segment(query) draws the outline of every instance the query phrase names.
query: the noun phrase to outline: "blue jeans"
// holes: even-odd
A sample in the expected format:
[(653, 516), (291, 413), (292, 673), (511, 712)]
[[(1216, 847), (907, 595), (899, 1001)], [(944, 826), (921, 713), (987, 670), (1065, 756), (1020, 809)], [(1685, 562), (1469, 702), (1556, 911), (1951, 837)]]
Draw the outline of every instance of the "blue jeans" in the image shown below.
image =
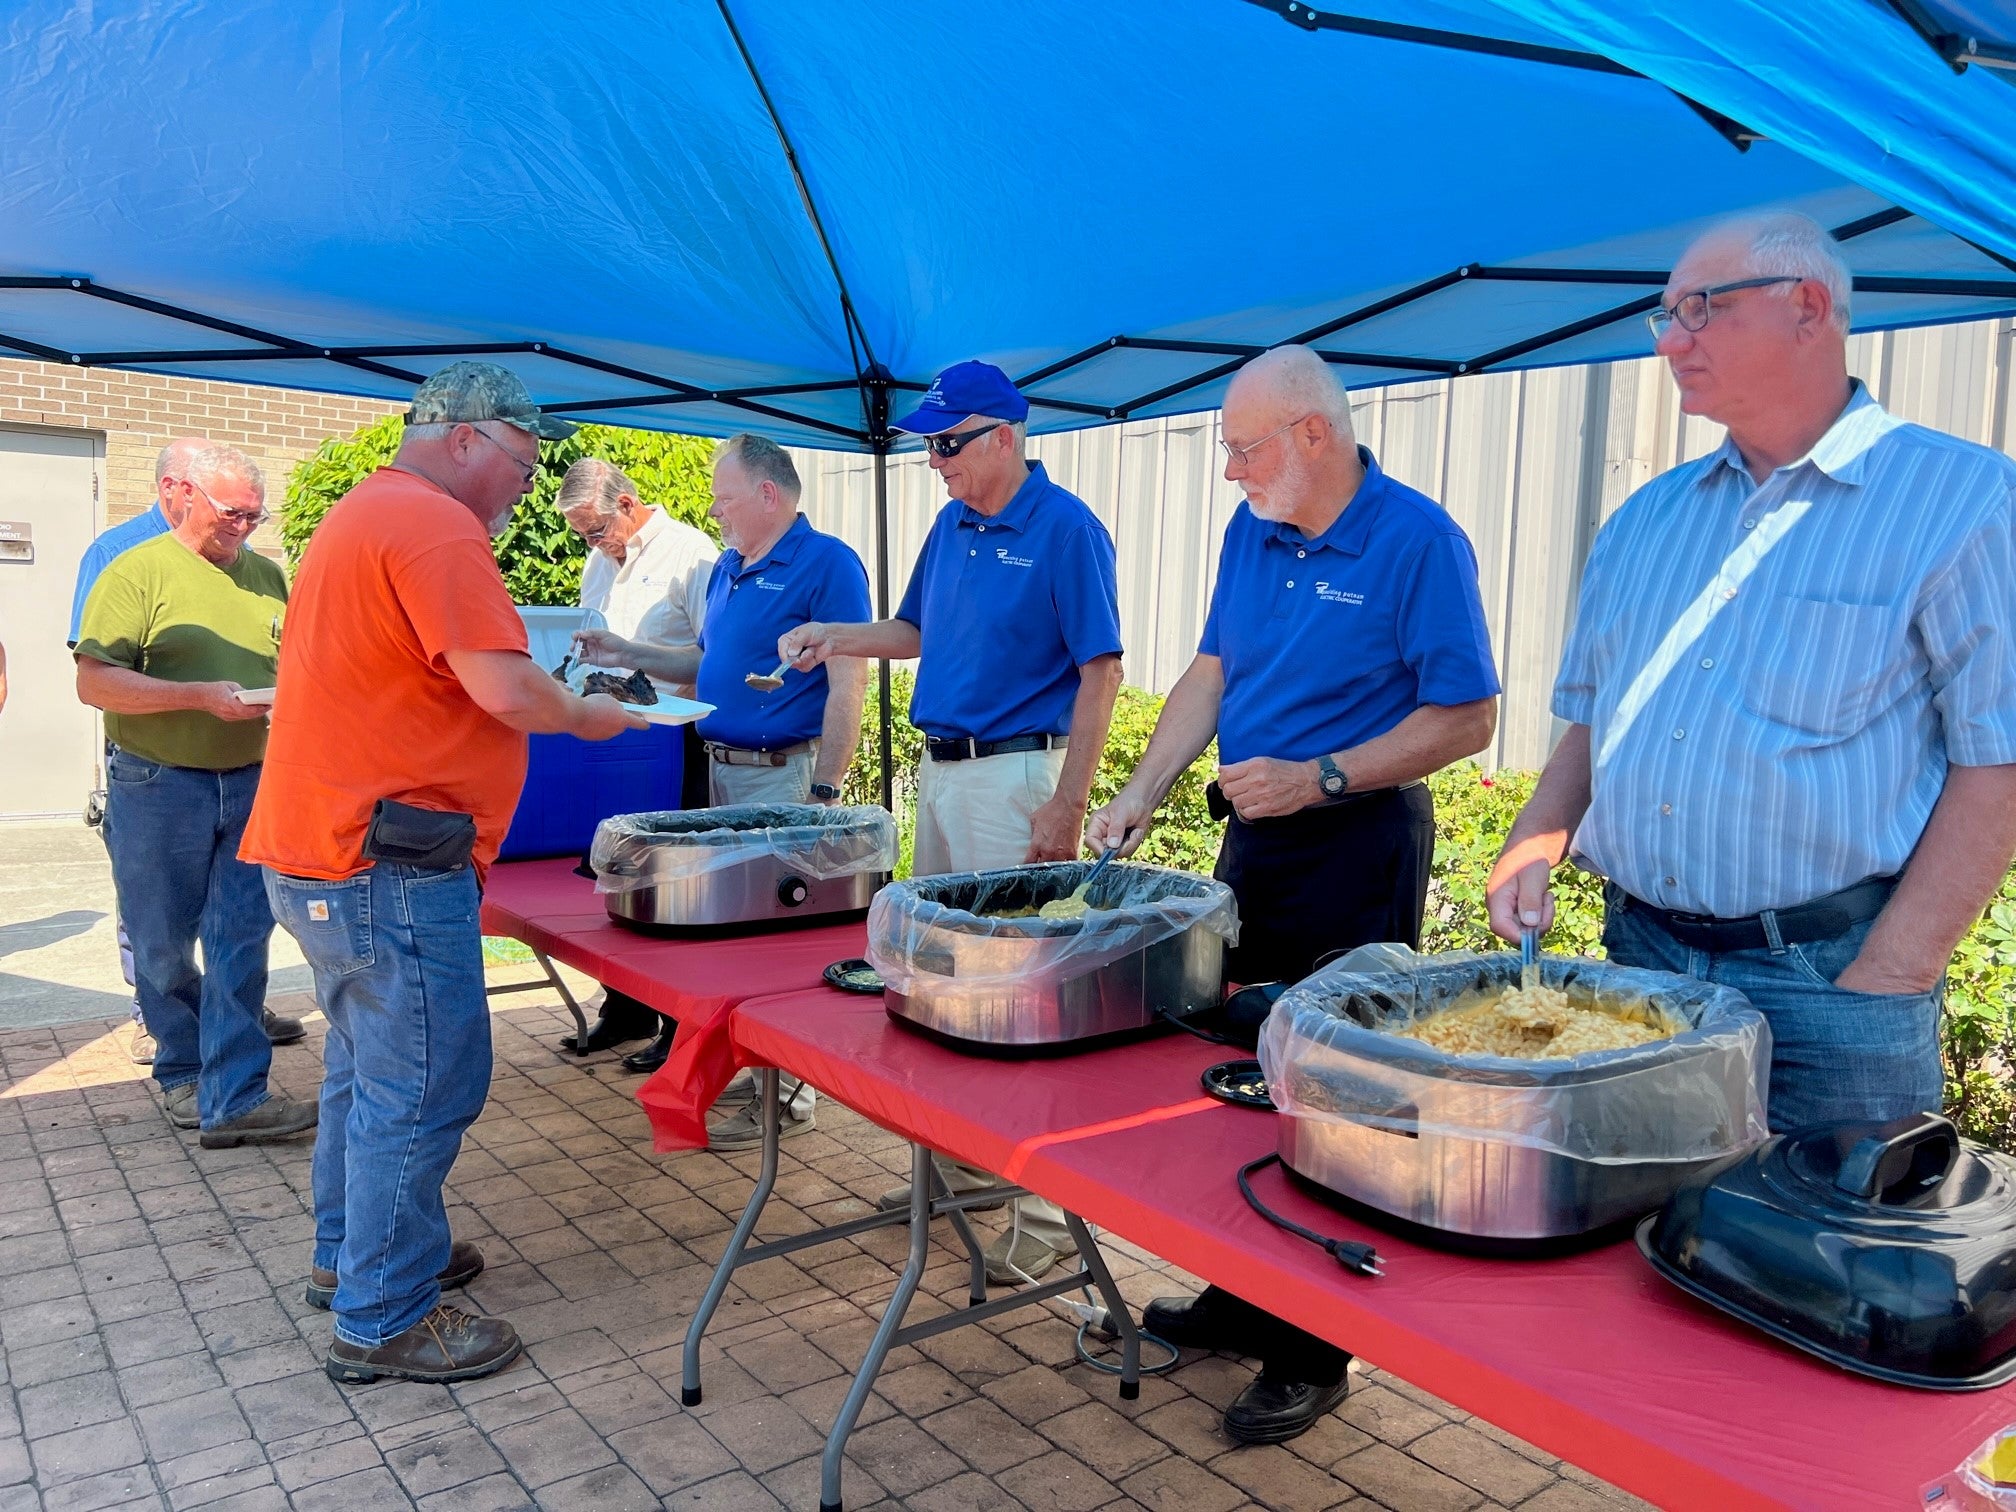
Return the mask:
[[(108, 793), (104, 835), (111, 857), (119, 907), (132, 948), (137, 992), (146, 1027), (158, 1042), (151, 1073), (165, 1091), (196, 1082), (198, 1114), (205, 1129), (235, 1120), (267, 1100), (271, 1049), (263, 1026), (272, 918), (258, 868), (236, 857), (258, 784), (258, 765), (220, 772), (155, 763), (114, 747), (108, 758)], [(200, 971), (195, 956), (199, 938), (204, 958)]]
[(313, 1265), (337, 1272), (335, 1334), (348, 1343), (373, 1348), (412, 1327), (436, 1305), (452, 1242), (441, 1189), (467, 1128), (481, 1112), (491, 1083), (492, 1050), (478, 920), (479, 892), (474, 868), (428, 869), (383, 862), (343, 882), (302, 879), (266, 869), (265, 884), (274, 915), (298, 942), (314, 973), (318, 1000), (328, 1023), (318, 1133), (312, 1169), (316, 1230)]
[(1681, 944), (1641, 909), (1631, 908), (1616, 888), (1606, 887), (1605, 945), (1613, 962), (1684, 974), (1738, 989), (1764, 1015), (1773, 1033), (1768, 1118), (1774, 1132), (1824, 1122), (1881, 1122), (1942, 1107), (1944, 1088), (1938, 1038), (1944, 981), (1925, 994), (1881, 995), (1843, 991), (1832, 984), (1857, 956), (1875, 921), (1864, 921), (1834, 939), (1786, 946), (1781, 953), (1765, 949), (1713, 953)]

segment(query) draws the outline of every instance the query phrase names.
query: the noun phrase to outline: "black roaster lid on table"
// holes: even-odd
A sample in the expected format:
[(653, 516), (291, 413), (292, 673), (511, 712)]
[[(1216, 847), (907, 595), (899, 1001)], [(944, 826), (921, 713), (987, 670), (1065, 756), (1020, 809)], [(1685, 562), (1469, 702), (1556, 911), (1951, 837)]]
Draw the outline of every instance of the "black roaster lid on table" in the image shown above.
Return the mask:
[(1779, 1338), (1846, 1369), (1898, 1384), (1945, 1390), (1981, 1389), (2016, 1380), (2016, 1160), (1961, 1138), (1945, 1118), (1923, 1113), (1887, 1124), (1820, 1125), (1792, 1131), (1703, 1174), (1677, 1192), (1636, 1234), (1640, 1250), (1660, 1273), (1679, 1287)]

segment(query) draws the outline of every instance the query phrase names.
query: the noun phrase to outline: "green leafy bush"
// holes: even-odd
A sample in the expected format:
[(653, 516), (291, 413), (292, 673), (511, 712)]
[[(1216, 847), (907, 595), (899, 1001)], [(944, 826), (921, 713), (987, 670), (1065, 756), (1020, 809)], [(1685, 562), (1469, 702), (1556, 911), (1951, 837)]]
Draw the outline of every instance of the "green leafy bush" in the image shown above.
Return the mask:
[[(537, 605), (575, 604), (586, 548), (553, 506), (560, 482), (571, 463), (585, 456), (598, 456), (622, 468), (635, 481), (642, 499), (719, 538), (706, 513), (710, 500), (712, 441), (666, 433), (588, 425), (566, 440), (540, 444), (541, 470), (530, 495), (518, 504), (509, 527), (496, 544), (500, 567), (515, 602)], [(388, 416), (344, 439), (328, 439), (289, 475), (280, 533), (290, 565), (297, 564), (313, 532), (334, 503), (372, 471), (392, 461), (404, 429), (400, 416)]]

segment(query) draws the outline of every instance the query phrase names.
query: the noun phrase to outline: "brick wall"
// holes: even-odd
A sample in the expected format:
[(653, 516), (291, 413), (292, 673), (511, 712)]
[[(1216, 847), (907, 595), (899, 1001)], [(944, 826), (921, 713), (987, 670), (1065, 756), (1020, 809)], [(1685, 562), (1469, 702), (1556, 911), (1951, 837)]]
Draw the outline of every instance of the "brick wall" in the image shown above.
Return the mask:
[[(195, 434), (240, 448), (265, 470), (269, 507), (277, 511), (284, 498), (287, 473), (330, 435), (346, 435), (405, 404), (335, 395), (102, 369), (81, 369), (30, 361), (0, 360), (0, 423), (57, 426), (102, 432), (105, 438), (101, 509), (107, 526), (144, 512), (154, 497), (154, 461), (159, 448), (177, 435)], [(254, 544), (269, 552), (278, 545), (268, 525)]]

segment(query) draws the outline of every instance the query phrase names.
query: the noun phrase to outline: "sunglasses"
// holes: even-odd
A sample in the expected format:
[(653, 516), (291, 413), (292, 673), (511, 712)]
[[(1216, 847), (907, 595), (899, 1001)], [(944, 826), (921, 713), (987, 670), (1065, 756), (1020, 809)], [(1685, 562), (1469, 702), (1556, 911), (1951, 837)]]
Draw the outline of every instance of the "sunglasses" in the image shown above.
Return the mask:
[(977, 429), (959, 433), (941, 433), (925, 437), (925, 444), (929, 451), (942, 458), (953, 458), (976, 440), (997, 430), (1007, 423), (997, 421)]

